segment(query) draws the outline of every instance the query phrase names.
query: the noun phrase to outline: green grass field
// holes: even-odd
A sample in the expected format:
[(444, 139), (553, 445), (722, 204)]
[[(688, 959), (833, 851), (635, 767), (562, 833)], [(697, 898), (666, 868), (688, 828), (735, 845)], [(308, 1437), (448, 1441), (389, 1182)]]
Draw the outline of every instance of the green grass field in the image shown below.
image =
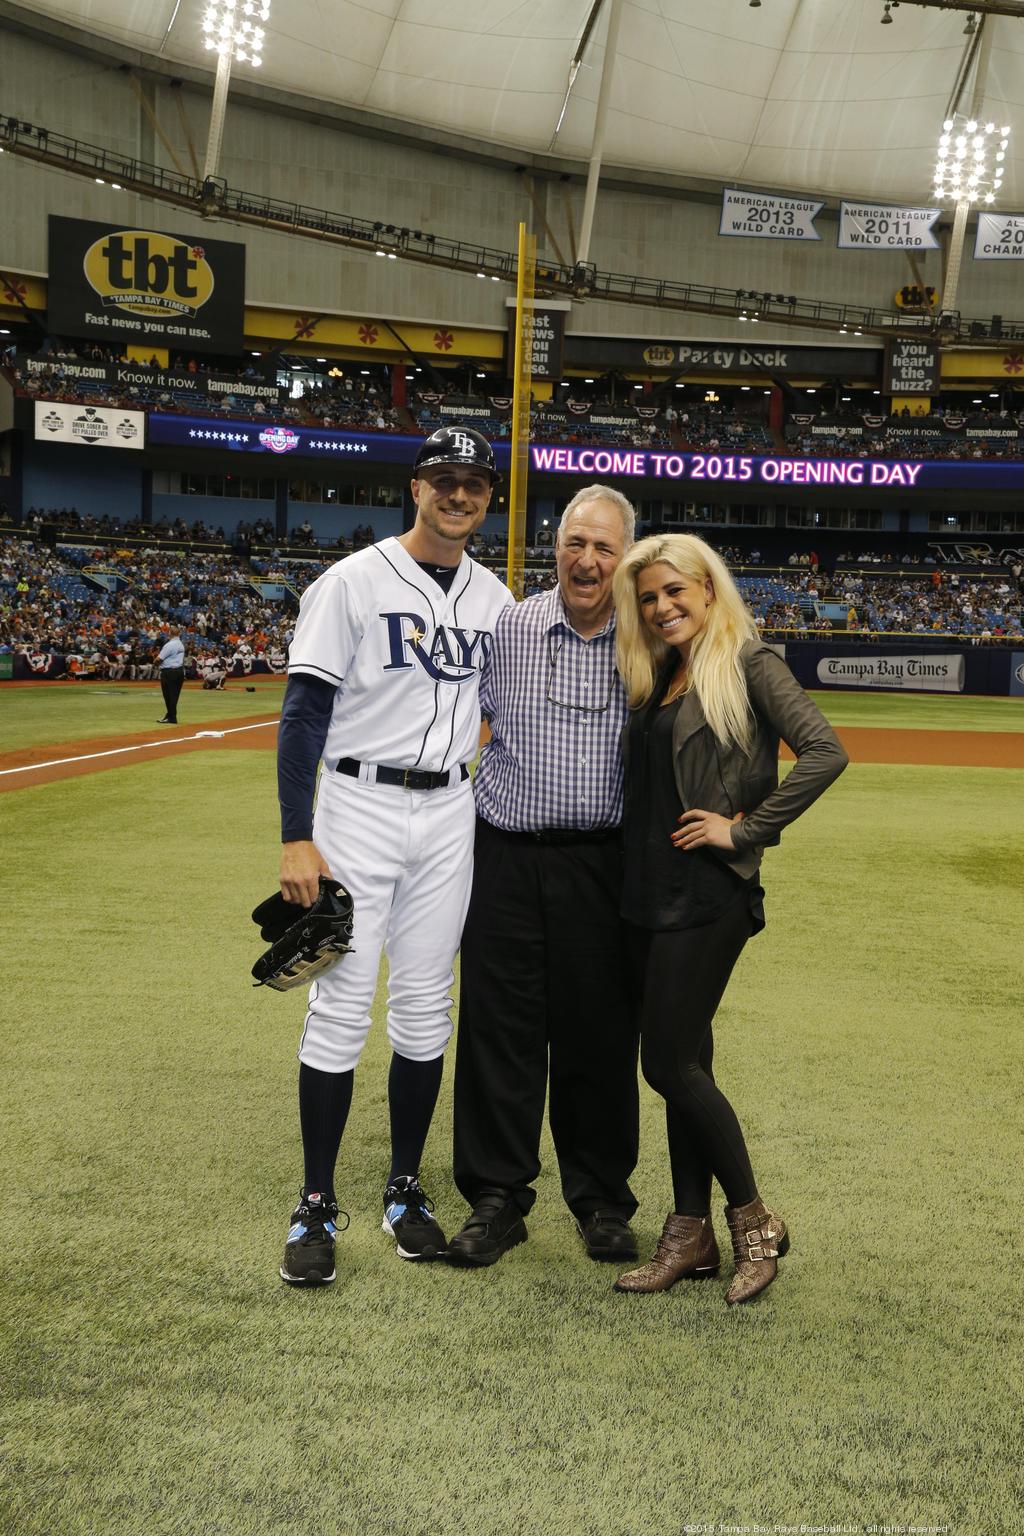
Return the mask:
[(879, 692), (843, 692), (836, 690), (821, 690), (810, 694), (834, 726), (936, 730), (943, 731), (1024, 731), (1024, 698), (947, 695), (908, 694), (901, 697)]
[[(164, 710), (158, 684), (89, 683), (85, 682), (0, 689), (0, 752), (89, 737), (150, 733)], [(1024, 699), (923, 695), (892, 696), (880, 693), (846, 693), (830, 690), (811, 694), (835, 726), (891, 727), (962, 731), (1024, 731)], [(251, 681), (251, 694), (240, 679), (231, 681), (223, 692), (203, 691), (199, 685), (187, 684), (178, 708), (182, 730), (201, 729), (209, 721), (278, 714), (283, 695), (283, 679), (258, 676)]]
[[(101, 736), (145, 734), (160, 737), (154, 726), (165, 711), (158, 683), (81, 683), (0, 687), (0, 753), (35, 746)], [(263, 675), (250, 681), (254, 692), (247, 692), (245, 683), (235, 679), (222, 691), (204, 691), (199, 684), (187, 684), (179, 703), (178, 718), (183, 729), (201, 729), (208, 721), (260, 716), (271, 719), (278, 714), (283, 697), (283, 680)]]
[[(7, 1098), (0, 1148), (4, 1189), (0, 1529), (23, 1536), (259, 1536), (324, 1531), (348, 1536), (626, 1536), (698, 1526), (933, 1525), (963, 1536), (1019, 1531), (1021, 1225), (1013, 1200), (1021, 1149), (1020, 933), (1024, 922), (1024, 772), (855, 765), (766, 859), (768, 927), (743, 956), (716, 1024), (716, 1073), (741, 1112), (762, 1189), (790, 1222), (794, 1245), (777, 1282), (752, 1308), (726, 1311), (723, 1279), (646, 1298), (613, 1294), (614, 1269), (587, 1262), (559, 1196), (549, 1141), (528, 1241), (488, 1272), (402, 1264), (378, 1228), (386, 1157), (386, 1039), (379, 1019), (360, 1069), (338, 1185), (353, 1224), (339, 1245), (339, 1282), (322, 1293), (291, 1292), (275, 1273), (300, 1171), (294, 1088), (302, 999), (252, 990), (247, 972), (260, 947), (248, 910), (275, 885), (277, 826), (272, 754), (244, 749), (181, 756), (0, 796), (0, 827), (8, 872), (2, 1037)], [(637, 1227), (648, 1251), (668, 1209), (669, 1183), (660, 1105), (646, 1089)], [(450, 1174), (450, 1080), (446, 1080), (423, 1175), (449, 1231), (463, 1219)]]

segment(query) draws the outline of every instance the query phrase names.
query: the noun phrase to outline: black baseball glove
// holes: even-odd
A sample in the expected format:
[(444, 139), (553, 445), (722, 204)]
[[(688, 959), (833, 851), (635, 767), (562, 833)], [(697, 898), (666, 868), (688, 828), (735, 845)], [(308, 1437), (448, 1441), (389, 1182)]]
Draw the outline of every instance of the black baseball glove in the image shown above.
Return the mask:
[(320, 876), (318, 900), (309, 909), (286, 901), (282, 894), (276, 893), (253, 910), (252, 919), (261, 928), (261, 937), (272, 945), (256, 962), (251, 973), (257, 985), (266, 985), (281, 991), (308, 984), (335, 964), (350, 950), (353, 927), (353, 902), (349, 893), (340, 882)]

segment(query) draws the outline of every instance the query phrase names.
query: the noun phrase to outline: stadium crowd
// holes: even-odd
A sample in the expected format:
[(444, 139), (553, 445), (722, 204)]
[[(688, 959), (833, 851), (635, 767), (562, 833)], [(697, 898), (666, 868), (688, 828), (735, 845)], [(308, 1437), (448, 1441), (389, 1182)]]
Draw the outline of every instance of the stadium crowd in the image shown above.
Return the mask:
[(0, 650), (28, 656), (32, 670), (44, 671), (47, 656), (63, 657), (63, 670), (49, 675), (145, 678), (152, 675), (157, 651), (171, 633), (181, 633), (190, 656), (192, 674), (204, 675), (209, 667), (250, 672), (261, 661), (272, 671), (283, 671), (295, 608), (267, 598), (254, 583), (259, 575), (235, 557), (179, 550), (111, 550), (59, 544), (56, 550), (10, 535), (0, 538)]
[[(471, 421), (495, 441), (511, 436), (511, 399), (501, 374), (475, 374), (476, 393), (466, 392), (466, 370), (448, 382), (416, 383), (406, 405), (394, 403), (388, 368), (293, 372), (226, 359), (212, 365), (185, 355), (173, 357), (165, 370), (154, 359), (128, 363), (114, 348), (62, 346), (30, 361), (9, 350), (5, 371), (17, 395), (68, 404), (187, 413), (370, 433), (429, 432), (458, 418)], [(784, 452), (809, 457), (912, 460), (1017, 459), (1024, 455), (1024, 440), (1018, 416), (1001, 402), (998, 410), (980, 407), (979, 401), (936, 403), (928, 415), (888, 414), (837, 402), (832, 409), (792, 397), (781, 432), (768, 426), (767, 400), (740, 387), (730, 399), (677, 397), (664, 383), (642, 388), (623, 378), (612, 391), (587, 391), (581, 383), (556, 390), (553, 399), (531, 401), (531, 434), (536, 441), (566, 445), (762, 455)], [(131, 381), (120, 385), (84, 376), (75, 370), (92, 363), (131, 368)], [(194, 387), (176, 388), (186, 374)], [(262, 394), (253, 391), (260, 380), (266, 387)], [(215, 377), (216, 392), (204, 392)], [(287, 374), (292, 384), (277, 386)]]
[[(152, 675), (156, 652), (170, 633), (183, 634), (193, 675), (284, 669), (298, 596), (333, 560), (332, 553), (298, 556), (277, 549), (264, 558), (159, 546), (128, 549), (59, 541), (55, 550), (30, 537), (0, 536), (0, 650), (25, 655), (36, 671), (48, 655), (64, 657), (64, 675), (142, 678)], [(860, 638), (899, 634), (961, 637), (972, 644), (1019, 643), (1023, 637), (1021, 567), (971, 573), (931, 569), (917, 574), (836, 567), (827, 573), (816, 563), (803, 566), (804, 552), (794, 552), (789, 566), (773, 570), (741, 567), (736, 578), (761, 630), (768, 635), (808, 636), (840, 628), (855, 631)], [(526, 594), (549, 589), (556, 582), (550, 547), (535, 545), (526, 550)], [(475, 552), (502, 570), (502, 550), (477, 538)], [(731, 545), (722, 551), (729, 558), (741, 553)], [(834, 605), (828, 617), (818, 605)]]

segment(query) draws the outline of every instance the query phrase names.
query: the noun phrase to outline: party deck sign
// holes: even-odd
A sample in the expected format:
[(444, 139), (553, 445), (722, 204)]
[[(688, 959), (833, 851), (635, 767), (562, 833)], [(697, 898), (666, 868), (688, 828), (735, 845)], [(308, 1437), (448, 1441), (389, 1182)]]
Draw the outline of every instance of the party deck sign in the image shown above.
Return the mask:
[(978, 260), (1024, 260), (1024, 214), (998, 214), (987, 212), (979, 212), (974, 255)]
[(719, 235), (787, 240), (819, 241), (821, 237), (814, 226), (814, 219), (824, 202), (796, 199), (770, 194), (724, 188)]
[(935, 208), (915, 208), (848, 202), (841, 203), (837, 246), (842, 249), (891, 250), (926, 250), (938, 248), (938, 241), (932, 229), (942, 210)]

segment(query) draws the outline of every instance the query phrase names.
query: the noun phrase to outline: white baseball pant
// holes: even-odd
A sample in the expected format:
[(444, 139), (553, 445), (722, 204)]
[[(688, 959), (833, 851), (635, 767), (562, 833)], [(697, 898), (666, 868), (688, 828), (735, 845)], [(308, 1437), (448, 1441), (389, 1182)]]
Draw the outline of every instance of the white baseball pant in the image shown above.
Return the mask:
[(475, 813), (470, 781), (460, 780), (452, 787), (421, 791), (363, 782), (323, 768), (312, 834), (332, 873), (350, 890), (354, 905), (353, 950), (312, 986), (298, 1057), (318, 1070), (339, 1073), (355, 1067), (368, 1034), (382, 950), (389, 961), (387, 1031), (394, 1051), (411, 1060), (428, 1061), (442, 1054), (451, 1035), (453, 965), (467, 912), (472, 874)]

